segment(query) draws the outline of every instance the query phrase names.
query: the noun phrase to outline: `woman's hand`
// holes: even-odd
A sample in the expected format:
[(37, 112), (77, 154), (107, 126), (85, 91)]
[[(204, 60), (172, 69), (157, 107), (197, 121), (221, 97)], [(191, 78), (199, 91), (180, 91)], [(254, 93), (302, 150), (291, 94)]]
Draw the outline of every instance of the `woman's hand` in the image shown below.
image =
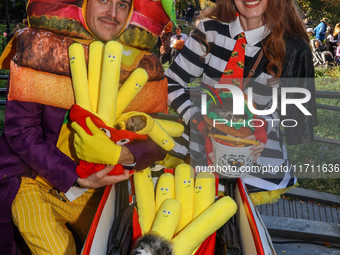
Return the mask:
[(101, 170), (97, 172), (92, 174), (85, 178), (78, 178), (77, 182), (81, 188), (98, 188), (110, 185), (121, 181), (126, 180), (129, 178), (129, 171), (124, 169), (124, 173), (120, 175), (108, 175), (108, 173), (115, 167), (107, 165)]
[[(257, 162), (256, 161), (261, 155), (261, 154), (265, 147), (265, 143), (260, 142), (260, 144), (259, 145), (255, 145), (250, 148), (251, 152), (252, 151), (250, 155), (255, 157), (253, 157), (253, 162)], [(242, 139), (253, 140), (257, 140), (255, 136), (253, 135), (249, 135), (251, 136), (248, 136)]]

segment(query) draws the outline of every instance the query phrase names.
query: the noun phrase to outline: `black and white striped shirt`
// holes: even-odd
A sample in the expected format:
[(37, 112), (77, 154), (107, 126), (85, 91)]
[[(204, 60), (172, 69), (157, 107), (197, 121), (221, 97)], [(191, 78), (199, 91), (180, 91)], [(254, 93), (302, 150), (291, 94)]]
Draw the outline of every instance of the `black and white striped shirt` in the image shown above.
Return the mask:
[[(206, 39), (211, 48), (208, 54), (206, 54), (206, 46), (195, 37), (190, 36), (185, 45), (181, 53), (175, 60), (173, 64), (166, 70), (165, 74), (168, 79), (169, 87), (168, 105), (177, 111), (185, 123), (189, 124), (191, 119), (194, 114), (201, 111), (200, 107), (193, 106), (189, 96), (185, 94), (184, 89), (192, 82), (201, 76), (202, 82), (213, 87), (218, 84), (236, 42), (238, 33), (244, 32), (246, 37), (247, 42), (245, 52), (245, 72), (244, 76), (246, 77), (258, 55), (262, 47), (261, 41), (270, 33), (265, 26), (249, 31), (243, 31), (238, 18), (232, 23), (224, 23), (211, 19), (204, 19), (196, 26), (200, 31), (206, 35)], [(273, 114), (258, 117), (267, 120), (268, 124), (267, 133), (268, 138), (265, 149), (257, 161), (257, 165), (274, 166), (279, 166), (284, 165), (289, 167), (288, 155), (282, 137), (279, 121), (273, 121), (280, 118), (279, 110), (276, 110)], [(252, 81), (244, 92), (248, 94), (248, 88), (252, 87), (253, 100), (257, 110), (269, 109), (272, 103), (272, 87), (279, 87), (279, 84), (268, 86), (266, 81), (274, 77), (267, 72), (265, 67), (262, 72), (256, 75), (256, 79)], [(294, 184), (297, 180), (289, 173), (273, 173), (248, 179), (250, 181), (244, 180), (248, 187), (254, 187), (254, 190), (272, 190), (280, 188), (285, 188)], [(190, 143), (196, 143), (191, 147), (194, 151), (199, 149), (199, 143), (190, 139)], [(179, 145), (178, 149), (184, 150)]]

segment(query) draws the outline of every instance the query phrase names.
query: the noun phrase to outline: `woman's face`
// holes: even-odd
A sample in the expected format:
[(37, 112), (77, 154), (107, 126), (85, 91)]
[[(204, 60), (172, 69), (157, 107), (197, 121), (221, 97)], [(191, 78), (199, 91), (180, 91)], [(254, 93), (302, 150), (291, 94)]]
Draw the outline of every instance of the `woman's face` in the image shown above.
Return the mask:
[(245, 31), (255, 29), (262, 26), (264, 24), (263, 21), (263, 15), (266, 9), (267, 4), (268, 0), (234, 0), (235, 5), (237, 10), (239, 13), (240, 21), (242, 26)]

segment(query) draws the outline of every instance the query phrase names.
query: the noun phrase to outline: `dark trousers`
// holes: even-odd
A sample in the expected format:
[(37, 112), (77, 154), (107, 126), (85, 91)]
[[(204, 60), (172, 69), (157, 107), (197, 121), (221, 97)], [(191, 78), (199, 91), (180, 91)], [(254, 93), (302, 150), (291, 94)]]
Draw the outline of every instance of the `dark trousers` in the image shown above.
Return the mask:
[(1, 206), (0, 215), (0, 255), (17, 255), (21, 254), (14, 237), (15, 236), (14, 231), (14, 225), (12, 222), (11, 206), (14, 199), (20, 186), (21, 181), (21, 177), (12, 177), (10, 178), (6, 178), (0, 181), (0, 208)]
[(171, 64), (171, 54), (169, 53), (167, 54), (160, 54), (160, 60), (163, 66), (166, 62), (170, 62), (168, 63)]
[(176, 49), (172, 48), (171, 57), (171, 64), (177, 56), (181, 51), (180, 49)]

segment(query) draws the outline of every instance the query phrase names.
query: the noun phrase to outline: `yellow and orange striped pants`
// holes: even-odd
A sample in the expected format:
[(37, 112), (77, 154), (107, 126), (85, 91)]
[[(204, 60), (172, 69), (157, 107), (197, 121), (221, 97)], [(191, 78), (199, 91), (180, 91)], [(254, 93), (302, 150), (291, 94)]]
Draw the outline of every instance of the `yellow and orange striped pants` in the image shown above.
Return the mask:
[(89, 190), (72, 202), (60, 200), (57, 196), (51, 193), (52, 186), (45, 180), (39, 176), (34, 180), (23, 176), (20, 189), (12, 205), (12, 212), (13, 220), (30, 249), (32, 254), (47, 255), (54, 255), (59, 254), (72, 255), (76, 255), (76, 247), (74, 239), (71, 232), (67, 228), (66, 223), (70, 224), (77, 233), (82, 241), (84, 242), (101, 198), (102, 190)]

